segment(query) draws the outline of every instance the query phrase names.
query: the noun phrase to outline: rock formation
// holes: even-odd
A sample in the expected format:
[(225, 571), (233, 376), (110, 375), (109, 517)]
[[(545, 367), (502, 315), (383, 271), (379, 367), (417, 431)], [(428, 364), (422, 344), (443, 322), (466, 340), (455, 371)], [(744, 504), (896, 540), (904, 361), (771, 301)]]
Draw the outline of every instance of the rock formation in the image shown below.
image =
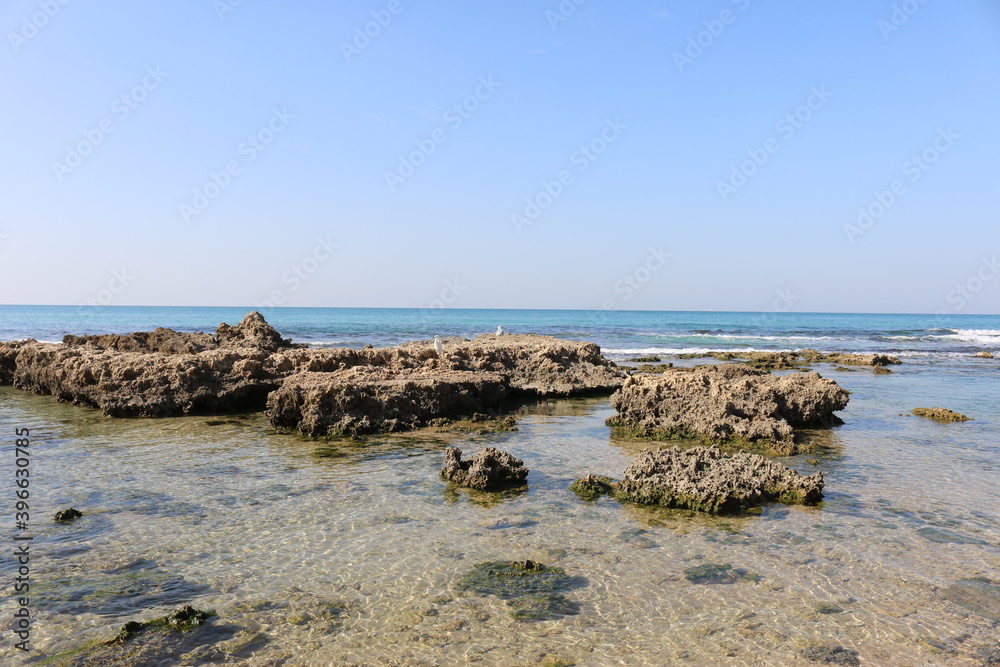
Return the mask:
[(462, 461), (462, 449), (450, 446), (446, 451), (445, 463), (441, 471), (441, 477), (460, 485), (479, 490), (495, 490), (523, 484), (529, 471), (524, 466), (523, 461), (514, 457), (508, 453), (491, 447), (485, 448), (467, 461)]
[(419, 427), (436, 418), (453, 418), (489, 411), (502, 404), (509, 389), (503, 377), (495, 373), (462, 371), (440, 371), (420, 372), (413, 370), (393, 372), (384, 367), (359, 366), (331, 372), (305, 372), (288, 376), (280, 387), (268, 395), (266, 414), (273, 426), (291, 429), (313, 436), (391, 432)]
[(716, 447), (695, 447), (685, 450), (675, 447), (670, 449), (645, 451), (625, 470), (623, 480), (617, 484), (614, 493), (621, 500), (716, 513), (733, 513), (773, 501), (788, 503), (813, 504), (821, 500), (824, 483), (821, 472), (805, 477), (785, 466), (756, 454), (741, 452), (731, 456), (725, 454)]
[(718, 366), (701, 366), (691, 370), (668, 370), (661, 376), (634, 374), (611, 398), (611, 404), (619, 413), (607, 420), (610, 426), (625, 428), (637, 436), (664, 438), (694, 438), (720, 444), (757, 444), (781, 454), (792, 454), (798, 452), (793, 437), (793, 428), (836, 425), (842, 422), (833, 414), (847, 405), (849, 394), (834, 382), (815, 373), (799, 373), (782, 377), (741, 365), (726, 364)]
[(936, 407), (932, 408), (916, 408), (911, 411), (913, 415), (933, 419), (938, 421), (957, 422), (967, 421), (971, 419), (963, 414), (955, 412), (950, 409)]
[(50, 394), (63, 401), (100, 409), (106, 415), (118, 417), (149, 417), (266, 409), (274, 425), (313, 435), (399, 430), (424, 424), (430, 419), (499, 412), (507, 399), (614, 391), (627, 375), (602, 356), (597, 345), (532, 335), (480, 336), (474, 340), (450, 339), (440, 359), (429, 342), (411, 343), (392, 348), (338, 349), (311, 350), (283, 338), (256, 312), (249, 313), (238, 326), (220, 325), (215, 334), (179, 332), (164, 328), (125, 335), (66, 336), (62, 345), (27, 341), (0, 343), (0, 381), (37, 394)]

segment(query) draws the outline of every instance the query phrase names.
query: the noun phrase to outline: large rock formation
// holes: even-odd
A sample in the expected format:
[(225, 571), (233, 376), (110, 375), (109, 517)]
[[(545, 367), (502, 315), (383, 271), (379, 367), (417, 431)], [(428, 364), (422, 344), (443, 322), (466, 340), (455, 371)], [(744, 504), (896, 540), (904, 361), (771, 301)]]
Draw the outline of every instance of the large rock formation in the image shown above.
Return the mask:
[(523, 484), (529, 472), (522, 461), (503, 451), (490, 447), (485, 448), (467, 461), (462, 461), (462, 450), (456, 447), (449, 447), (446, 451), (445, 463), (441, 471), (441, 477), (460, 485), (479, 490), (496, 490)]
[(782, 377), (741, 365), (725, 364), (718, 366), (701, 366), (691, 370), (668, 370), (662, 375), (633, 375), (610, 399), (618, 414), (608, 419), (608, 424), (615, 427), (624, 427), (637, 436), (665, 438), (695, 438), (721, 444), (758, 444), (781, 454), (792, 454), (798, 451), (793, 439), (793, 427), (828, 426), (843, 423), (833, 414), (847, 405), (849, 394), (832, 380), (822, 378), (816, 373), (798, 373)]
[(696, 447), (684, 450), (676, 448), (644, 452), (625, 470), (623, 480), (617, 484), (613, 494), (621, 500), (717, 513), (736, 512), (772, 501), (813, 504), (821, 500), (824, 483), (821, 472), (805, 477), (785, 466), (756, 454), (742, 452), (728, 456), (715, 447)]
[(288, 376), (280, 387), (268, 396), (266, 414), (274, 427), (293, 429), (312, 436), (389, 432), (415, 428), (432, 419), (443, 417), (451, 418), (494, 410), (501, 405), (508, 392), (508, 385), (500, 375), (488, 372), (391, 370), (383, 366), (358, 366), (331, 372), (305, 372)]
[(124, 335), (66, 336), (62, 345), (27, 341), (0, 344), (0, 382), (76, 404), (93, 407), (115, 417), (160, 416), (266, 409), (274, 425), (316, 435), (396, 430), (418, 426), (433, 418), (498, 412), (506, 399), (612, 391), (623, 384), (626, 374), (602, 356), (596, 345), (541, 336), (481, 336), (474, 340), (447, 339), (444, 352), (438, 356), (430, 342), (410, 343), (395, 348), (337, 349), (312, 350), (285, 340), (255, 311), (235, 327), (223, 323), (214, 334), (177, 332), (166, 328)]

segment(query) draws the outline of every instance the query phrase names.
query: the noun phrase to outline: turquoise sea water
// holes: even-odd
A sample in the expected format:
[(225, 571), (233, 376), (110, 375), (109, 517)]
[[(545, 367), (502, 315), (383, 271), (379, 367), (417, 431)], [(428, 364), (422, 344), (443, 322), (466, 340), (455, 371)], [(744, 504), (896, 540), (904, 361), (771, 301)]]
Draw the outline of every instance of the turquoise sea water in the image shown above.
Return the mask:
[[(207, 633), (191, 633), (170, 653), (144, 655), (122, 664), (361, 665), (702, 665), (808, 665), (802, 653), (814, 645), (858, 651), (862, 666), (976, 666), (997, 642), (1000, 583), (1000, 359), (973, 358), (978, 351), (1000, 352), (1000, 317), (893, 315), (337, 309), (279, 309), (264, 314), (285, 336), (314, 345), (380, 345), (433, 337), (493, 332), (499, 323), (512, 332), (537, 332), (597, 342), (610, 358), (716, 349), (812, 349), (894, 353), (904, 360), (887, 375), (814, 366), (852, 393), (840, 427), (809, 432), (816, 450), (780, 461), (805, 474), (824, 473), (826, 499), (817, 507), (770, 505), (758, 516), (716, 518), (621, 504), (607, 497), (588, 504), (566, 490), (571, 480), (589, 472), (618, 477), (645, 443), (617, 437), (603, 423), (613, 412), (606, 397), (545, 401), (517, 408), (518, 432), (482, 435), (425, 431), (355, 440), (310, 440), (271, 429), (263, 415), (123, 420), (0, 386), (0, 447), (10, 454), (15, 427), (32, 429), (32, 576), (36, 577), (33, 653), (23, 656), (2, 636), (0, 664), (35, 664), (111, 637), (125, 621), (150, 619), (187, 602), (220, 614)], [(238, 323), (246, 309), (0, 307), (0, 339), (58, 340), (66, 333), (103, 333), (170, 328), (212, 331), (221, 322)], [(529, 559), (562, 567), (575, 583), (564, 592), (573, 613), (540, 622), (515, 621), (505, 600), (462, 593), (457, 582), (476, 562)], [(437, 476), (447, 443), (472, 452), (491, 444), (522, 458), (530, 470), (526, 493), (486, 498), (455, 489)], [(705, 564), (728, 564), (759, 576), (726, 584), (696, 584), (683, 571)], [(906, 415), (917, 406), (949, 407), (973, 417), (969, 422), (943, 424)], [(69, 505), (84, 511), (84, 518), (64, 527), (50, 517)], [(14, 457), (0, 457), (0, 480), (14, 480)], [(16, 535), (10, 508), (1, 514), (6, 540)], [(0, 574), (8, 582), (18, 567), (10, 558), (0, 560)], [(14, 609), (9, 589), (2, 609)]]
[[(880, 352), (920, 358), (970, 354), (982, 350), (1000, 350), (1000, 315), (937, 315), (619, 311), (427, 309), (272, 308), (263, 312), (267, 320), (287, 337), (316, 346), (392, 345), (411, 340), (451, 336), (467, 337), (494, 331), (499, 324), (512, 333), (536, 333), (599, 343), (607, 355), (663, 354), (722, 349), (788, 350), (810, 348), (823, 351)], [(223, 321), (234, 325), (250, 310), (245, 308), (0, 306), (0, 340), (31, 338), (44, 341), (58, 341), (67, 333), (126, 333), (164, 326), (183, 331), (212, 331)]]

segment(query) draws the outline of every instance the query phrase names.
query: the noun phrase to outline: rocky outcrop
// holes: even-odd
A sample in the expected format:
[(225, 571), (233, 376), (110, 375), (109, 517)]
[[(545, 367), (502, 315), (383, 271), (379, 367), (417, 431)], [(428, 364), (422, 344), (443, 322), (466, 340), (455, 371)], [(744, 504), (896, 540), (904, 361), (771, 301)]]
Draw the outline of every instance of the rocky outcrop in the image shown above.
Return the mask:
[(431, 342), (410, 343), (393, 348), (335, 349), (312, 350), (286, 340), (256, 312), (251, 312), (236, 326), (222, 324), (214, 334), (179, 332), (163, 328), (124, 335), (66, 336), (62, 345), (27, 341), (0, 344), (0, 381), (37, 394), (50, 394), (65, 402), (101, 409), (106, 415), (119, 417), (164, 416), (266, 409), (274, 425), (313, 435), (399, 430), (421, 425), (434, 418), (460, 417), (480, 413), (497, 414), (506, 399), (613, 391), (624, 383), (626, 374), (602, 356), (597, 345), (532, 335), (480, 336), (474, 340), (446, 339), (444, 353), (437, 355)]
[(277, 331), (267, 323), (259, 312), (253, 310), (235, 327), (222, 322), (214, 335), (202, 332), (186, 333), (160, 327), (151, 332), (136, 332), (125, 335), (112, 334), (79, 336), (68, 334), (63, 338), (63, 344), (70, 346), (88, 346), (104, 350), (114, 350), (125, 352), (176, 354), (194, 354), (218, 348), (251, 348), (273, 351), (293, 347), (290, 339), (283, 339)]
[(684, 450), (676, 448), (644, 452), (625, 470), (623, 480), (616, 485), (615, 494), (620, 500), (716, 513), (733, 513), (770, 502), (813, 504), (821, 500), (824, 483), (821, 472), (805, 477), (785, 466), (756, 454), (741, 452), (729, 457), (716, 447), (696, 447)]
[(983, 358), (990, 359), (995, 358), (993, 354), (987, 351), (981, 351), (972, 356), (979, 358)]
[(763, 446), (779, 454), (792, 454), (798, 452), (793, 437), (793, 428), (837, 425), (843, 422), (833, 413), (847, 406), (849, 394), (834, 382), (815, 373), (799, 373), (782, 377), (741, 365), (726, 364), (718, 366), (699, 366), (692, 371), (668, 370), (662, 375), (633, 375), (611, 398), (611, 405), (619, 412), (606, 423), (642, 437), (701, 439), (718, 444), (746, 444)]
[(810, 349), (791, 352), (776, 352), (756, 351), (746, 352), (710, 351), (703, 353), (687, 353), (674, 356), (681, 359), (712, 358), (721, 361), (738, 361), (752, 367), (764, 370), (794, 369), (821, 362), (857, 366), (876, 366), (897, 365), (902, 363), (899, 358), (882, 354), (824, 353)]
[(966, 415), (944, 408), (935, 407), (933, 408), (917, 408), (912, 410), (913, 415), (932, 419), (937, 421), (954, 422), (961, 422), (971, 420)]
[(417, 428), (436, 418), (453, 418), (491, 411), (501, 406), (509, 389), (504, 379), (496, 373), (460, 371), (408, 371), (394, 372), (385, 367), (358, 366), (331, 372), (308, 372), (291, 375), (267, 397), (266, 415), (274, 427), (293, 429), (307, 435), (316, 436), (389, 432)]
[(522, 460), (516, 458), (506, 452), (490, 447), (485, 448), (467, 461), (462, 461), (462, 449), (450, 446), (446, 451), (445, 463), (441, 471), (442, 477), (459, 485), (479, 490), (496, 490), (524, 484), (529, 471), (524, 465)]

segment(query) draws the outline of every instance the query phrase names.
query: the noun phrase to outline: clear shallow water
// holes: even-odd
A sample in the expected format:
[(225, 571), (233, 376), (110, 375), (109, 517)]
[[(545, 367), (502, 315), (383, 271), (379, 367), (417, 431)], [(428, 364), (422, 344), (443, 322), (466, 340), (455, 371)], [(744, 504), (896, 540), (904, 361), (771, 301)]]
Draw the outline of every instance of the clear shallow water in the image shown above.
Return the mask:
[[(223, 620), (259, 634), (233, 664), (532, 665), (557, 657), (584, 665), (798, 665), (802, 647), (815, 642), (859, 650), (864, 665), (974, 665), (976, 653), (996, 640), (996, 624), (947, 599), (947, 588), (960, 578), (1000, 579), (1000, 434), (1000, 363), (940, 355), (896, 366), (891, 376), (817, 368), (853, 392), (842, 428), (814, 433), (819, 451), (784, 461), (804, 473), (823, 470), (828, 500), (818, 508), (769, 506), (760, 517), (716, 518), (621, 505), (608, 499), (586, 504), (565, 489), (571, 480), (589, 472), (619, 477), (642, 443), (613, 441), (602, 421), (612, 413), (606, 398), (554, 401), (522, 410), (519, 432), (484, 436), (446, 436), (425, 432), (355, 444), (309, 440), (270, 431), (263, 417), (120, 420), (0, 387), (0, 434), (25, 426), (33, 428), (34, 565), (42, 598), (33, 638), (42, 657), (108, 637), (126, 620), (151, 618), (184, 601), (219, 611)], [(527, 558), (564, 568), (579, 584), (565, 593), (580, 613), (536, 624), (513, 621), (503, 600), (460, 594), (455, 584), (474, 564), (489, 560)], [(450, 487), (437, 476), (446, 442), (455, 442), (470, 452), (491, 443), (523, 458), (530, 469), (528, 492), (493, 503)], [(724, 562), (760, 575), (760, 580), (720, 585), (693, 584), (684, 578), (685, 567)], [(944, 405), (971, 415), (975, 421), (944, 425), (904, 415), (918, 405)], [(52, 524), (50, 515), (72, 504), (87, 515), (69, 527)], [(0, 461), (2, 479), (13, 479), (11, 456)], [(20, 659), (5, 641), (0, 661)], [(819, 614), (818, 605), (836, 605), (842, 613)]]

